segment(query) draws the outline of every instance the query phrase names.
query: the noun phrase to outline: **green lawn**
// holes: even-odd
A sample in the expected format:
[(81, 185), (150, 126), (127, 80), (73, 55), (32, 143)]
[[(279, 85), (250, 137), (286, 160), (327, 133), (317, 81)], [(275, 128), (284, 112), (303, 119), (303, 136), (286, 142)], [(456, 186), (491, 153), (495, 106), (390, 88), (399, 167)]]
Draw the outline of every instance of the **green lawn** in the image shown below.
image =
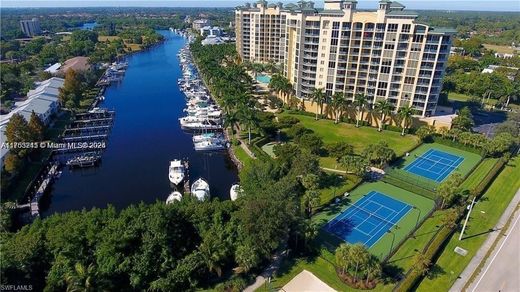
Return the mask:
[(359, 183), (360, 179), (359, 177), (350, 174), (346, 175), (328, 174), (330, 178), (335, 178), (338, 180), (334, 183), (330, 183), (330, 186), (325, 188), (321, 189), (320, 198), (320, 206), (328, 204), (332, 199), (336, 197), (341, 196), (346, 192), (352, 190), (357, 183)]
[(245, 151), (243, 148), (238, 145), (233, 145), (232, 147), (236, 156), (242, 163), (244, 167), (246, 167), (252, 164), (252, 162), (254, 159), (249, 156)]
[(463, 189), (471, 190), (478, 186), (478, 185), (485, 177), (494, 166), (499, 160), (498, 158), (487, 158), (482, 161), (474, 171), (468, 177), (463, 183), (462, 186)]
[(273, 150), (274, 146), (278, 143), (274, 142), (270, 142), (265, 144), (260, 148), (270, 156), (270, 157), (275, 158), (276, 158), (276, 155), (275, 155)]
[[(486, 239), (489, 232), (495, 225), (517, 191), (520, 187), (520, 157), (512, 159), (491, 185), (484, 195), (475, 206), (469, 221), (467, 229), (462, 241), (458, 241), (459, 233), (455, 233), (444, 250), (437, 262), (435, 268), (438, 272), (436, 277), (426, 278), (419, 287), (417, 291), (448, 291)], [(469, 252), (466, 256), (461, 256), (452, 251), (458, 246), (465, 249)]]
[[(400, 159), (394, 166), (401, 169), (401, 170), (415, 160), (416, 160), (416, 156), (419, 156), (431, 149), (435, 149), (459, 156), (464, 157), (464, 159), (460, 165), (455, 169), (453, 173), (460, 173), (464, 177), (478, 164), (481, 159), (480, 155), (444, 145), (436, 143), (425, 143), (415, 149), (411, 152), (409, 156), (405, 156)], [(425, 179), (435, 184), (435, 181), (427, 179), (421, 176), (416, 175), (403, 170), (402, 172), (406, 173), (408, 175), (415, 176), (419, 179)]]
[[(368, 127), (364, 127), (356, 128), (354, 125), (345, 123), (336, 124), (331, 120), (321, 119), (317, 121), (312, 117), (308, 116), (288, 113), (283, 113), (279, 116), (292, 116), (298, 118), (303, 126), (312, 130), (323, 139), (323, 142), (327, 144), (341, 141), (345, 141), (353, 146), (356, 153), (360, 154), (367, 145), (381, 141), (386, 141), (392, 149), (396, 152), (397, 156), (402, 156), (420, 142), (416, 136), (411, 135), (401, 136), (399, 132), (388, 131), (378, 132), (376, 128)], [(320, 166), (328, 168), (341, 170), (342, 168), (333, 157), (320, 157)]]
[(448, 99), (454, 101), (466, 102), (468, 100), (472, 98), (473, 97), (465, 94), (453, 92), (450, 92), (448, 95)]
[[(316, 222), (321, 226), (323, 225), (347, 209), (349, 204), (354, 203), (371, 191), (377, 191), (408, 204), (418, 208), (410, 210), (398, 223), (399, 228), (393, 228), (391, 233), (387, 233), (380, 238), (376, 243), (369, 248), (369, 251), (380, 258), (384, 258), (390, 251), (390, 247), (396, 247), (398, 243), (405, 239), (406, 235), (414, 229), (416, 225), (418, 217), (423, 218), (427, 216), (430, 211), (434, 208), (434, 202), (426, 198), (383, 182), (377, 182), (373, 183), (366, 183), (361, 185), (352, 191), (348, 199), (339, 204), (329, 206), (313, 217), (313, 221)], [(320, 237), (324, 247), (334, 249), (343, 241), (327, 232), (320, 230)]]

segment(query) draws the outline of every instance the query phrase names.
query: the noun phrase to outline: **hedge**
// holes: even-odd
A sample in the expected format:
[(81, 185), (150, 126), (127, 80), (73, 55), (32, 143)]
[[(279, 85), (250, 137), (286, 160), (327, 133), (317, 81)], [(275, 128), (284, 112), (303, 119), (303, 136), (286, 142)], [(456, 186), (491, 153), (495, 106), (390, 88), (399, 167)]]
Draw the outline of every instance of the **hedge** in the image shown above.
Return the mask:
[(477, 154), (484, 156), (483, 154), (483, 150), (466, 145), (464, 145), (456, 141), (454, 142), (453, 140), (440, 137), (440, 136), (433, 135), (432, 138), (434, 142), (448, 146), (459, 149), (465, 151)]
[[(457, 228), (448, 228), (443, 225), (432, 239), (427, 245), (422, 252), (423, 255), (433, 263), (433, 259), (437, 256), (444, 246), (444, 245), (454, 232)], [(423, 275), (417, 273), (412, 267), (407, 273), (404, 279), (392, 290), (398, 292), (413, 291), (416, 286), (419, 282), (422, 279)], [(459, 214), (459, 218), (462, 218), (461, 214)]]

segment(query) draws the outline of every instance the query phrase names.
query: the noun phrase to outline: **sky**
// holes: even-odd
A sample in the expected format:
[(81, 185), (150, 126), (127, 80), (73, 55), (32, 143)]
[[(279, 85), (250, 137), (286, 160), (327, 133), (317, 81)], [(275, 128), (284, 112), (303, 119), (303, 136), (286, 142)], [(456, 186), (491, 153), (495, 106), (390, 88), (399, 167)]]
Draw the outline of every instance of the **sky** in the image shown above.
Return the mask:
[[(166, 0), (158, 1), (154, 0), (150, 1), (142, 0), (0, 0), (1, 7), (98, 7), (102, 6), (113, 7), (137, 6), (142, 7), (233, 7), (248, 2), (254, 2), (257, 0), (214, 0), (210, 1), (206, 0)], [(408, 9), (447, 10), (463, 10), (486, 11), (516, 11), (520, 12), (520, 0), (513, 1), (509, 0), (489, 0), (485, 1), (481, 0), (401, 0), (400, 2), (405, 5)], [(358, 8), (365, 9), (375, 9), (377, 6), (377, 1), (369, 0), (358, 0)], [(323, 7), (323, 0), (315, 0), (316, 7)], [(297, 0), (292, 1), (282, 0), (283, 3), (297, 2)], [(279, 0), (272, 0), (268, 2), (279, 2)]]

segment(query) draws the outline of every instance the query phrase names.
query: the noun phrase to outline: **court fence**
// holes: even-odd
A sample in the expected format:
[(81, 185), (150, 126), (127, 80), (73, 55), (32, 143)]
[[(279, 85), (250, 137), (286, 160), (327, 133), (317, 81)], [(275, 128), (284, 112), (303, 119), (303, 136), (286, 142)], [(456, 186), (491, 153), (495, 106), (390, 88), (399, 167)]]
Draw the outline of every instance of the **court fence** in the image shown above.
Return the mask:
[(381, 179), (385, 182), (406, 190), (421, 196), (425, 197), (434, 201), (438, 203), (439, 198), (436, 194), (436, 190), (437, 186), (436, 184), (428, 180), (415, 175), (409, 174), (405, 171), (401, 169), (388, 167), (385, 171), (386, 175)]
[(436, 210), (436, 208), (432, 208), (426, 215), (421, 218), (420, 219), (416, 226), (409, 231), (390, 251), (384, 258), (383, 256), (382, 262), (387, 262), (400, 248), (423, 224), (426, 220), (432, 216), (432, 215)]

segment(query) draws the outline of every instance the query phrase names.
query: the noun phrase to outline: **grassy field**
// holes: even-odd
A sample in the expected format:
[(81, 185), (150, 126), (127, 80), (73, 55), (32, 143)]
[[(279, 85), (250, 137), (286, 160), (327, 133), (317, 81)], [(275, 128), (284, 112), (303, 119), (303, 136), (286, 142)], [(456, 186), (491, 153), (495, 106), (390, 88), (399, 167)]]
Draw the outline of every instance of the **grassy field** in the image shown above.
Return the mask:
[[(472, 153), (455, 148), (440, 144), (436, 143), (425, 143), (412, 151), (408, 157), (404, 157), (399, 160), (394, 166), (402, 169), (411, 163), (416, 159), (415, 155), (419, 156), (431, 149), (435, 149), (459, 156), (464, 157), (464, 159), (457, 169), (455, 169), (453, 173), (460, 173), (463, 177), (467, 175), (479, 162), (481, 158), (478, 154)], [(419, 177), (420, 179), (424, 178), (408, 172), (405, 173), (408, 174)]]
[(116, 40), (120, 38), (119, 36), (98, 36), (98, 41), (100, 42), (104, 42)]
[(252, 158), (246, 153), (244, 149), (243, 149), (238, 145), (232, 145), (233, 149), (236, 156), (242, 163), (244, 166), (245, 167), (249, 166), (251, 164), (254, 159)]
[[(302, 115), (283, 113), (280, 116), (292, 116), (298, 118), (302, 125), (312, 130), (323, 139), (324, 143), (332, 143), (341, 141), (345, 141), (353, 146), (356, 153), (360, 154), (368, 144), (375, 143), (382, 141), (386, 141), (392, 149), (396, 152), (397, 156), (401, 156), (419, 143), (419, 139), (415, 136), (409, 135), (402, 137), (399, 132), (388, 131), (378, 132), (376, 128), (368, 127), (363, 127), (357, 128), (353, 125), (344, 123), (334, 124), (332, 120), (327, 120), (323, 119), (316, 121), (313, 117)], [(324, 167), (335, 169), (341, 169), (334, 159), (329, 157), (321, 157), (320, 164)]]
[(500, 159), (496, 158), (485, 158), (478, 166), (464, 182), (463, 181), (462, 188), (465, 189), (470, 190), (475, 188), (485, 177), (493, 167), (498, 161)]
[(511, 54), (515, 52), (515, 50), (510, 46), (497, 45), (489, 44), (483, 44), (483, 45), (486, 49), (496, 51), (494, 52), (505, 54), (503, 53)]
[[(313, 217), (313, 221), (322, 226), (339, 214), (348, 208), (348, 205), (357, 201), (371, 191), (377, 191), (408, 204), (417, 208), (409, 211), (398, 223), (399, 228), (393, 229), (392, 233), (387, 233), (380, 238), (376, 243), (369, 248), (369, 251), (380, 258), (384, 258), (389, 253), (392, 246), (392, 241), (394, 241), (393, 247), (397, 246), (398, 243), (405, 239), (406, 235), (414, 229), (417, 222), (418, 217), (423, 218), (433, 209), (434, 205), (433, 201), (383, 182), (377, 182), (373, 183), (366, 183), (361, 185), (352, 191), (348, 199), (341, 203), (336, 205), (331, 205)], [(320, 229), (320, 237), (323, 242), (323, 247), (335, 249), (343, 241)], [(395, 241), (393, 240), (395, 234)]]
[[(517, 157), (510, 161), (476, 205), (468, 224), (467, 230), (462, 240), (458, 241), (459, 233), (454, 234), (435, 265), (436, 273), (436, 277), (427, 277), (419, 286), (418, 291), (448, 291), (457, 278), (462, 272), (484, 242), (517, 191), (520, 187), (520, 157)], [(452, 250), (458, 246), (467, 250), (468, 254), (464, 257), (457, 254)]]
[(464, 102), (472, 98), (473, 97), (465, 94), (453, 92), (449, 92), (448, 97), (449, 100), (455, 101), (459, 101)]

